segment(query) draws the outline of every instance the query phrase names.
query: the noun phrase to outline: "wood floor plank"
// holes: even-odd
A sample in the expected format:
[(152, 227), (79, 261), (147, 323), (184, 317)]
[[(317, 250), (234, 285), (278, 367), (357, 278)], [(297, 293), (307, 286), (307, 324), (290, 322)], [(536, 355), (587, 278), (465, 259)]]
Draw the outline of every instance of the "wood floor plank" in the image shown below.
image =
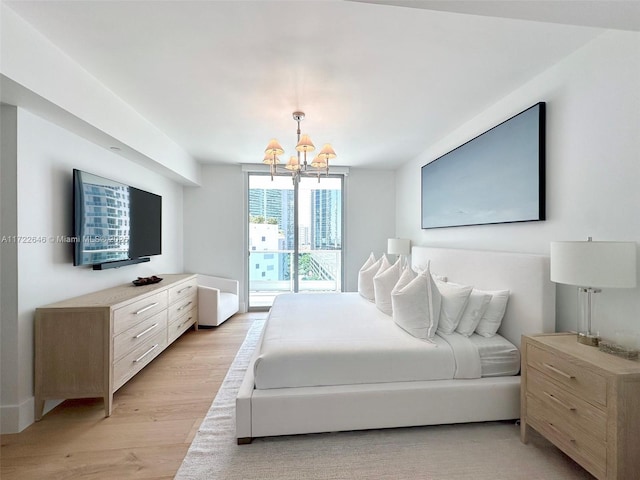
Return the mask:
[(238, 314), (218, 328), (188, 332), (167, 349), (146, 368), (115, 393), (112, 417), (104, 418), (104, 407), (101, 399), (67, 400), (21, 433), (1, 436), (0, 459), (0, 477), (4, 480), (23, 479), (173, 479), (239, 348), (254, 320), (265, 317), (265, 313)]

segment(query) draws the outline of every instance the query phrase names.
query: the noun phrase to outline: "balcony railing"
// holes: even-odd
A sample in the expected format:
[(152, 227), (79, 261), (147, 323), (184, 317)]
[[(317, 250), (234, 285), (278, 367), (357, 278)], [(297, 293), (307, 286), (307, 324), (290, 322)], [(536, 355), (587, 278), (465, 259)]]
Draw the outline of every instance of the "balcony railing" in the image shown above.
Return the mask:
[[(262, 250), (251, 252), (249, 274), (249, 307), (269, 307), (277, 294), (294, 292), (293, 250)], [(339, 292), (342, 288), (341, 250), (310, 250), (310, 251), (299, 252), (298, 292)]]

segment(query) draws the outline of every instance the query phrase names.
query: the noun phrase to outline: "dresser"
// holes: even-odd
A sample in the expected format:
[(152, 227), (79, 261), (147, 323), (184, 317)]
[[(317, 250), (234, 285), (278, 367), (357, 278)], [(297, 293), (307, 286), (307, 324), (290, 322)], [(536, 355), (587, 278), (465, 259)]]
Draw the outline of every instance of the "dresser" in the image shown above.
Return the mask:
[(549, 334), (522, 337), (521, 420), (521, 441), (527, 443), (529, 428), (533, 428), (554, 444), (598, 479), (628, 480), (640, 478), (640, 443), (637, 438), (640, 433), (640, 362), (620, 358), (600, 351), (596, 348), (578, 343), (575, 334)]
[(45, 399), (104, 398), (105, 416), (111, 415), (113, 394), (182, 334), (193, 325), (197, 326), (197, 290), (196, 275), (190, 274), (159, 275), (164, 280), (155, 284), (136, 287), (132, 284), (123, 285), (69, 299), (35, 309), (35, 417), (37, 421), (42, 417)]

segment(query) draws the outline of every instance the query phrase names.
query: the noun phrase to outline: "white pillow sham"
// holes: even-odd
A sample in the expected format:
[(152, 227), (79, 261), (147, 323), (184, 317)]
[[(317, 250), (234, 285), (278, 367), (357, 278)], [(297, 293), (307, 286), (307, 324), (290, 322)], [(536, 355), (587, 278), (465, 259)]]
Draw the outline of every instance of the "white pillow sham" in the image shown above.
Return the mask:
[(373, 278), (378, 271), (382, 262), (382, 257), (377, 260), (372, 252), (369, 257), (358, 273), (358, 292), (366, 299), (373, 302), (375, 297), (375, 293), (373, 281)]
[(394, 264), (382, 271), (377, 273), (373, 278), (375, 298), (374, 300), (377, 308), (387, 315), (392, 315), (392, 309), (391, 294), (401, 275), (401, 261), (399, 258)]
[(492, 295), (488, 293), (473, 289), (469, 297), (467, 304), (456, 329), (457, 332), (467, 337), (471, 336), (475, 331), (491, 300)]
[(476, 333), (484, 337), (491, 337), (495, 335), (501, 324), (505, 313), (510, 292), (509, 290), (496, 290), (494, 291), (480, 291), (483, 293), (492, 295), (492, 297), (487, 308), (475, 330)]
[(436, 333), (440, 311), (441, 301), (440, 294), (430, 274), (428, 270), (418, 275), (405, 286), (398, 290), (394, 289), (391, 294), (392, 302), (393, 319), (396, 324), (415, 337), (423, 339), (432, 339)]
[(473, 287), (461, 285), (454, 283), (447, 283), (436, 279), (435, 283), (442, 297), (438, 327), (438, 331), (447, 334), (452, 334), (456, 329), (467, 304)]

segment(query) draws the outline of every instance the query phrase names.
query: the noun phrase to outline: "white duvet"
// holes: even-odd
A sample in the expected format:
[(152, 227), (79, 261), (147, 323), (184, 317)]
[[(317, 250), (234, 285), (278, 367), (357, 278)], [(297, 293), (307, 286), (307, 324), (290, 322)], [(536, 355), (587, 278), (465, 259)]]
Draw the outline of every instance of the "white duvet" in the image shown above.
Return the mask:
[(364, 299), (357, 293), (337, 293), (333, 294), (285, 294), (277, 297), (267, 320), (259, 354), (254, 364), (255, 385), (258, 389), (436, 380), (459, 378), (479, 378), (481, 374), (480, 361), (477, 347), (465, 337), (456, 334), (443, 337), (437, 336), (430, 342), (415, 338), (396, 325), (392, 318), (379, 311), (374, 304)]

